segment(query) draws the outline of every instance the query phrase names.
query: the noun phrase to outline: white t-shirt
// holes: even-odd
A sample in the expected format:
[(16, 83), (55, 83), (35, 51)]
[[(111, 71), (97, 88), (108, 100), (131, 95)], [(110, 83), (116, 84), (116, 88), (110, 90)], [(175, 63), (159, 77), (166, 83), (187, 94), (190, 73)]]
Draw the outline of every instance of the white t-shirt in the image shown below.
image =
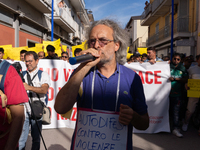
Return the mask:
[[(37, 69), (30, 73), (29, 72), (31, 79), (34, 77), (34, 75), (35, 77), (32, 82), (35, 88), (36, 87), (41, 87), (43, 83), (44, 85), (45, 83), (49, 85), (50, 88), (50, 77), (48, 73), (44, 71), (43, 71), (41, 75), (41, 79), (39, 81), (39, 78), (37, 74), (36, 77), (35, 75), (38, 71), (39, 70), (37, 67)], [(38, 94), (40, 98), (41, 101), (45, 104), (46, 104), (45, 102), (46, 94)], [(32, 99), (30, 100), (36, 101), (34, 100), (39, 100), (39, 98), (38, 98), (36, 93), (33, 92), (32, 95)], [(28, 112), (32, 112), (31, 111), (29, 104), (30, 103), (26, 103), (25, 105)], [(27, 72), (24, 76), (25, 82), (28, 83), (27, 76)], [(26, 92), (29, 93), (29, 91)]]
[(191, 79), (200, 79), (200, 66), (196, 65), (195, 66), (191, 66), (188, 70), (190, 80)]

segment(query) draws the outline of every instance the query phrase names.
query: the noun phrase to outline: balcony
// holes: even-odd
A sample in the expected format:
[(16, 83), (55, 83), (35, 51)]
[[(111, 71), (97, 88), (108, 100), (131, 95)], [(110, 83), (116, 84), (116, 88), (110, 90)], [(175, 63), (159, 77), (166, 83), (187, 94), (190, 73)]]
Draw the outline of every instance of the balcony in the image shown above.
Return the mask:
[(52, 9), (51, 10), (52, 0), (24, 0), (33, 6), (38, 10), (43, 13), (51, 13)]
[[(154, 0), (151, 5), (151, 6), (148, 7), (152, 7), (147, 9), (143, 12), (143, 20), (141, 20), (141, 25), (144, 26), (148, 26), (150, 25), (158, 19), (158, 18), (163, 16), (169, 12), (170, 12), (171, 6), (171, 0)], [(178, 0), (174, 0), (174, 4), (177, 4), (178, 2)]]
[(82, 21), (87, 25), (91, 24), (90, 23), (87, 13), (85, 9), (85, 5), (84, 0), (72, 0), (71, 3), (75, 9), (81, 20)]
[[(192, 25), (189, 24), (190, 21), (191, 23), (191, 19), (188, 17), (184, 18), (178, 18), (175, 20), (174, 21), (174, 39), (184, 37), (182, 38), (186, 37), (190, 37), (191, 35)], [(165, 26), (165, 27), (160, 30), (159, 31), (158, 33), (153, 35), (148, 38), (148, 46), (152, 46), (153, 45), (154, 47), (155, 43), (157, 45), (171, 40), (171, 22), (170, 24)]]
[(57, 24), (63, 29), (69, 33), (74, 33), (76, 32), (75, 28), (76, 24), (72, 17), (71, 16), (69, 12), (70, 11), (67, 11), (65, 7), (64, 9), (63, 7), (62, 12), (59, 12), (59, 15), (55, 15), (54, 18), (54, 22)]

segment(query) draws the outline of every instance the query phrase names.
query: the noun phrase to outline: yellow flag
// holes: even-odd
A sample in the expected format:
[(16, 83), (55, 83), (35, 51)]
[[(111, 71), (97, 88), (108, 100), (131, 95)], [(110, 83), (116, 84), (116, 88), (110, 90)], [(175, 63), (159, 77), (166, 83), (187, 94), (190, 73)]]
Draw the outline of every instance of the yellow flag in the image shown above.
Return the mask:
[(28, 46), (25, 46), (21, 47), (15, 47), (11, 49), (13, 50), (9, 51), (8, 52), (8, 56), (12, 59), (16, 60), (20, 60), (20, 52), (23, 48), (23, 50), (27, 50), (28, 52)]
[(147, 48), (137, 48), (139, 53), (141, 54), (139, 55), (145, 54), (143, 53), (147, 54)]
[(4, 50), (4, 54), (3, 59), (7, 59), (9, 57), (10, 58), (12, 57), (8, 55), (8, 52), (12, 50), (12, 45), (1, 45), (0, 48), (3, 48)]
[(81, 45), (72, 46), (72, 53), (73, 57), (75, 57), (74, 52), (76, 48), (81, 48), (82, 50), (86, 50), (87, 49), (87, 45), (85, 40), (84, 43), (83, 41)]
[(130, 59), (131, 55), (134, 55), (130, 53), (129, 52), (128, 54), (129, 50), (130, 47), (127, 48), (127, 60)]
[(59, 39), (55, 41), (43, 41), (43, 43), (45, 55), (49, 55), (47, 53), (46, 47), (48, 46), (46, 45), (51, 45), (55, 47), (55, 53), (59, 54), (58, 55), (58, 57), (60, 57), (62, 52), (61, 49), (60, 43), (60, 39)]

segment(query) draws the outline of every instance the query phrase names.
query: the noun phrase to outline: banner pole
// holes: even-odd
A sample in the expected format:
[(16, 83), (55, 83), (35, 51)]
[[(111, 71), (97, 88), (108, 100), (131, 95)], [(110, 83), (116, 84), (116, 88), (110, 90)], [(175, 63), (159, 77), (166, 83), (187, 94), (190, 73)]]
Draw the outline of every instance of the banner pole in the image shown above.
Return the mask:
[(51, 20), (51, 41), (53, 41), (53, 40), (54, 36), (53, 38), (54, 26), (54, 0), (52, 0), (52, 7)]

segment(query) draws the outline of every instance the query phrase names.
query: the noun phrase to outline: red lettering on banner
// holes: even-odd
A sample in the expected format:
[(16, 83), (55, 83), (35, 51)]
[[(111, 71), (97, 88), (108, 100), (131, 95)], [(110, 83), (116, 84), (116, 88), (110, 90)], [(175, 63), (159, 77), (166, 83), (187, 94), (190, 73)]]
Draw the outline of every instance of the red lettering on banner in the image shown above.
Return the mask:
[(72, 116), (71, 121), (76, 121), (76, 118), (75, 117), (77, 112), (77, 108), (75, 107), (73, 107), (73, 112)]
[(144, 79), (142, 71), (139, 71), (138, 75), (140, 76), (142, 83), (143, 85), (144, 83)]
[[(154, 84), (162, 84), (162, 82), (157, 79), (161, 78), (162, 77), (157, 74), (161, 73), (160, 69), (159, 71), (153, 71), (155, 72), (147, 71), (145, 73), (145, 79), (144, 81), (144, 76), (142, 71), (139, 71), (138, 74), (140, 76), (142, 83), (143, 84), (147, 83), (148, 84), (153, 84), (154, 81)], [(149, 74), (153, 76), (152, 77), (150, 80), (149, 75)]]
[(54, 97), (54, 89), (51, 87), (49, 87), (48, 92), (48, 101), (52, 101)]
[(70, 74), (73, 72), (73, 69), (67, 69), (69, 70), (64, 69), (64, 73), (65, 81), (66, 83), (69, 79)]
[(61, 89), (61, 87), (58, 87), (59, 92)]
[(153, 79), (150, 79), (150, 82), (148, 79), (148, 74), (154, 75), (153, 74), (151, 71), (147, 71), (145, 74), (145, 80), (147, 84), (152, 84), (153, 83)]
[(162, 82), (157, 80), (159, 79), (157, 78), (161, 78), (161, 76), (156, 75), (159, 73), (161, 73), (161, 71), (154, 71), (155, 80), (155, 84), (162, 84)]
[(52, 74), (51, 79), (53, 81), (57, 81), (58, 79), (58, 69), (57, 68), (53, 68), (52, 70)]
[(39, 68), (39, 70), (43, 71), (43, 68)]

